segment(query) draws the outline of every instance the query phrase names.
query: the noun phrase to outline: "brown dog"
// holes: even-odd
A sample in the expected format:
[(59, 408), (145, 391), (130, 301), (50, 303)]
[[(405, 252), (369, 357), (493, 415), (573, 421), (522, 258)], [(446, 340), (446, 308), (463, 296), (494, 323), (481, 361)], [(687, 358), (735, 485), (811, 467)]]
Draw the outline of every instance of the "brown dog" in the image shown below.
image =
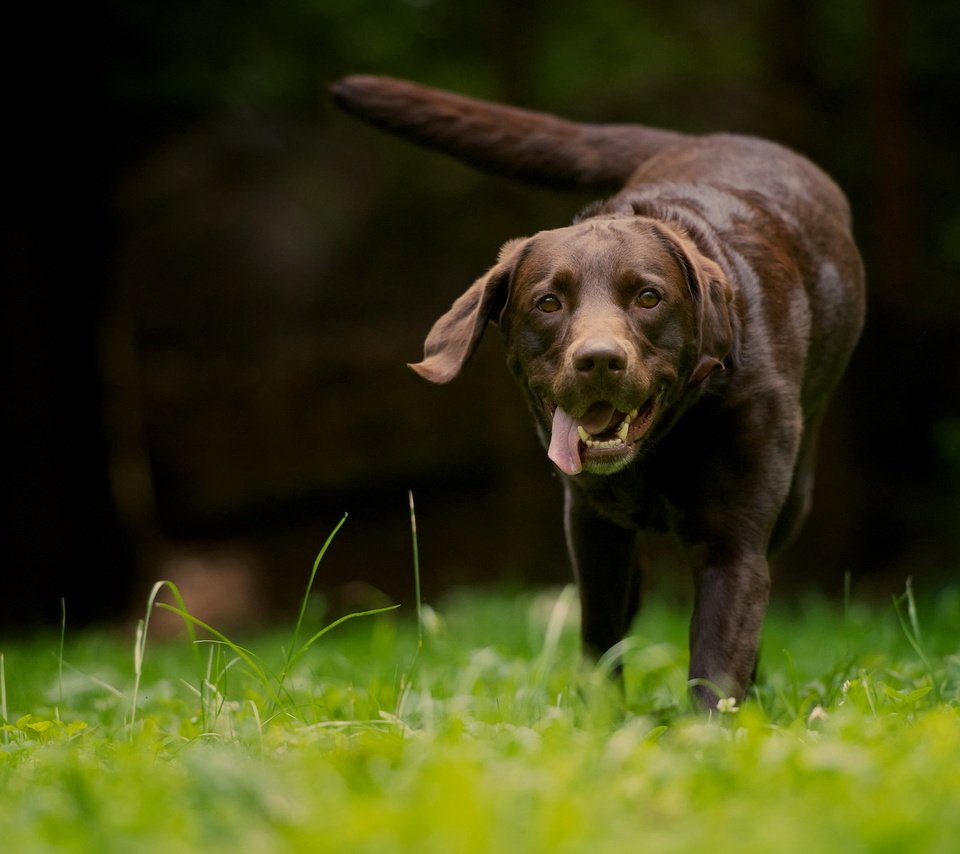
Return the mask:
[(850, 210), (838, 186), (808, 160), (771, 142), (729, 135), (688, 136), (631, 125), (583, 125), (380, 77), (347, 77), (332, 88), (340, 105), (376, 125), (448, 152), (478, 167), (524, 180), (561, 186), (622, 187), (610, 200), (592, 206), (572, 225), (507, 242), (493, 268), (473, 284), (433, 326), (415, 372), (440, 384), (457, 376), (491, 321), (500, 325), (509, 365), (523, 389), (548, 455), (564, 476), (568, 544), (581, 596), (583, 642), (597, 655), (622, 640), (639, 606), (639, 574), (635, 553), (638, 532), (673, 530), (697, 553), (696, 602), (690, 633), (692, 694), (709, 708), (722, 696), (742, 697), (755, 664), (770, 582), (768, 557), (789, 542), (810, 506), (818, 422), (860, 334), (864, 309), (863, 271), (851, 233)]

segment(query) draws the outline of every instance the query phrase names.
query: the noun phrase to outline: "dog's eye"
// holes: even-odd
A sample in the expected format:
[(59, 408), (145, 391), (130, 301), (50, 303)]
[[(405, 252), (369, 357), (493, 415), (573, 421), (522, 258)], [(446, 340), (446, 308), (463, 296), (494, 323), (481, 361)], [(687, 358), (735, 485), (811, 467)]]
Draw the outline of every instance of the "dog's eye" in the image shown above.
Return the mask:
[(640, 292), (637, 298), (637, 302), (642, 308), (651, 309), (657, 306), (661, 302), (661, 297), (659, 293), (653, 289), (647, 288)]
[(549, 294), (538, 299), (535, 305), (541, 312), (550, 313), (557, 311), (562, 307), (559, 299), (555, 295)]

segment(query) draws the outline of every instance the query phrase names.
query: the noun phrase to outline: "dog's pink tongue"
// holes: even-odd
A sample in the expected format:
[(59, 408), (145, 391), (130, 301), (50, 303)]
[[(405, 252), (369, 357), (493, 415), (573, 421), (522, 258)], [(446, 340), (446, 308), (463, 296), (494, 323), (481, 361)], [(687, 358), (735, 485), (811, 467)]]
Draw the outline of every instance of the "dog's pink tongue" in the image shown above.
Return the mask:
[(555, 411), (552, 423), (551, 438), (548, 452), (548, 456), (557, 466), (561, 471), (569, 475), (577, 475), (582, 469), (579, 451), (578, 421), (558, 406)]
[(552, 422), (551, 439), (547, 456), (567, 475), (577, 475), (582, 469), (582, 464), (580, 459), (578, 426), (583, 426), (586, 431), (592, 435), (597, 435), (608, 429), (616, 413), (612, 404), (599, 402), (592, 405), (580, 420), (575, 419), (560, 407), (556, 408)]

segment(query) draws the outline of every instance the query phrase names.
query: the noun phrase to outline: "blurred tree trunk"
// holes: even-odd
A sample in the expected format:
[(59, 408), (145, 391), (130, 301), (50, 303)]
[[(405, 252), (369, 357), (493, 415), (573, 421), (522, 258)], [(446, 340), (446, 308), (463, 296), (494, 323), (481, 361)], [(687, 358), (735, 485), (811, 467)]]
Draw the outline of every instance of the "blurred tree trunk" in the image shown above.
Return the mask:
[[(941, 372), (929, 369), (936, 364), (937, 343), (927, 323), (935, 314), (933, 290), (921, 291), (931, 265), (921, 250), (922, 216), (915, 193), (916, 180), (914, 156), (917, 141), (912, 138), (905, 47), (908, 18), (906, 5), (900, 0), (873, 0), (870, 6), (868, 100), (870, 161), (867, 207), (861, 219), (868, 249), (869, 320), (862, 344), (861, 374), (857, 379), (864, 458), (883, 462), (864, 474), (871, 482), (870, 528), (862, 543), (867, 562), (876, 567), (899, 566), (903, 559), (917, 552), (923, 539), (922, 525), (933, 516), (929, 491), (935, 465), (927, 425), (934, 423), (942, 403)], [(891, 445), (891, 441), (908, 443), (903, 452)], [(908, 389), (909, 406), (898, 403)]]
[(876, 268), (873, 272), (875, 296), (885, 307), (890, 299), (898, 302), (900, 287), (911, 287), (917, 252), (917, 206), (912, 190), (915, 184), (911, 163), (913, 147), (909, 129), (910, 123), (903, 44), (907, 21), (903, 0), (872, 0), (869, 99), (873, 153), (877, 180), (872, 224), (876, 238)]

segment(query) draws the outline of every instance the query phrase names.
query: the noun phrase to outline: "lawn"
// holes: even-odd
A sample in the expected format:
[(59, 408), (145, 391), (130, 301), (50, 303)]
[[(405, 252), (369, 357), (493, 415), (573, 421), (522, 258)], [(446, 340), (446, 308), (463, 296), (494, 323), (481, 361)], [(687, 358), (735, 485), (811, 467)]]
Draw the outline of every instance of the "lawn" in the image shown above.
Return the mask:
[(327, 624), (307, 606), (295, 624), (241, 641), (222, 639), (187, 620), (198, 639), (157, 641), (141, 631), (56, 636), (3, 645), (0, 710), (6, 723), (0, 741), (0, 850), (14, 852), (334, 851), (339, 852), (666, 852), (957, 851), (960, 840), (960, 589), (914, 600), (907, 587), (899, 601), (886, 604), (803, 602), (775, 605), (766, 626), (760, 683), (741, 707), (707, 717), (691, 714), (686, 701), (686, 613), (651, 601), (622, 652), (627, 686), (622, 699), (598, 668), (584, 666), (577, 654), (575, 591), (468, 591), (427, 607), (357, 616), (315, 637)]

